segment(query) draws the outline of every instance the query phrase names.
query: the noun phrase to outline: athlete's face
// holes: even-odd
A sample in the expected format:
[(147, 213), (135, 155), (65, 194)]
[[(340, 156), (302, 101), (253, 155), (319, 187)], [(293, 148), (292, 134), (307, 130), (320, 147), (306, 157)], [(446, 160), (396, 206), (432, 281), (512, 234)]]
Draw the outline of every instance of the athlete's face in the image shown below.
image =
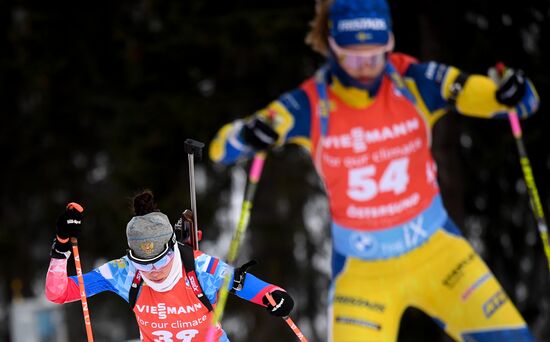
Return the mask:
[(148, 271), (140, 271), (146, 278), (154, 282), (160, 283), (161, 282), (165, 280), (168, 276), (171, 270), (173, 262), (174, 262), (174, 258), (172, 257), (170, 261), (164, 266), (158, 269), (154, 268), (152, 270)]
[(329, 38), (329, 44), (338, 61), (339, 65), (352, 77), (362, 83), (368, 83), (374, 80), (383, 72), (386, 61), (386, 54), (393, 49), (393, 35), (387, 45), (382, 45), (362, 44), (346, 46), (345, 48), (338, 46), (332, 38)]

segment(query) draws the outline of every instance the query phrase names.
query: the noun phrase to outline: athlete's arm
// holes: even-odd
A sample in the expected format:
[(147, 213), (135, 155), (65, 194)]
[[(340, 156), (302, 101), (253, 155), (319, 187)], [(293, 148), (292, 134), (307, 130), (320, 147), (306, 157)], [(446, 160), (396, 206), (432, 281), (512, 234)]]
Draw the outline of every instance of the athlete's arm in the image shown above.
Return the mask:
[[(84, 284), (87, 297), (106, 291), (114, 292), (128, 301), (129, 283), (126, 287), (126, 282), (119, 279), (128, 277), (128, 263), (123, 259), (118, 259), (105, 264), (83, 275)], [(59, 304), (80, 300), (80, 295), (78, 281), (76, 276), (67, 277), (67, 259), (52, 258), (48, 270), (46, 278), (45, 291), (46, 298), (51, 302)]]
[(68, 278), (67, 273), (67, 259), (60, 259), (52, 258), (48, 270), (46, 277), (45, 290), (46, 298), (51, 302), (59, 304), (75, 301), (80, 298), (79, 289), (78, 285)]
[(262, 118), (263, 122), (273, 123), (271, 125), (279, 136), (276, 145), (280, 146), (286, 143), (297, 143), (309, 149), (310, 121), (310, 111), (311, 107), (307, 95), (302, 89), (298, 88), (281, 96), (275, 101), (271, 103), (265, 108), (246, 118), (242, 119), (236, 120), (223, 126), (219, 131), (211, 143), (209, 153), (211, 159), (215, 162), (226, 164), (230, 164), (240, 159), (251, 158), (256, 151), (243, 137), (243, 128), (246, 122), (255, 118)]
[(427, 63), (413, 64), (407, 70), (405, 76), (409, 84), (413, 86), (413, 92), (420, 96), (422, 106), (427, 109), (429, 120), (432, 125), (452, 106), (461, 114), (474, 117), (485, 118), (499, 118), (505, 116), (508, 111), (515, 109), (522, 118), (528, 117), (535, 112), (538, 107), (539, 99), (533, 84), (527, 78), (524, 94), (515, 106), (508, 106), (498, 101), (496, 96), (499, 86), (490, 78), (484, 75), (474, 74), (466, 74), (454, 67), (432, 62)]
[[(268, 283), (260, 279), (249, 273), (245, 273), (242, 277), (241, 281), (238, 283), (242, 284), (242, 288), (236, 290), (234, 293), (239, 297), (262, 306), (266, 308), (270, 314), (281, 317), (288, 316), (294, 306), (294, 301), (290, 295), (283, 289), (278, 286)], [(271, 295), (275, 302), (275, 306), (271, 305), (266, 296), (267, 294)]]
[[(277, 291), (287, 292), (278, 286), (268, 283), (247, 272), (241, 279), (241, 274), (232, 267), (219, 259), (206, 254), (199, 251), (195, 251), (195, 261), (198, 279), (206, 296), (213, 304), (217, 302), (217, 292), (223, 286), (224, 278), (227, 274), (231, 280), (228, 285), (227, 289), (234, 293), (241, 298), (259, 305), (266, 307), (263, 299), (267, 293), (273, 293)], [(235, 286), (234, 277), (239, 277), (239, 284), (242, 284), (238, 289), (234, 289)]]

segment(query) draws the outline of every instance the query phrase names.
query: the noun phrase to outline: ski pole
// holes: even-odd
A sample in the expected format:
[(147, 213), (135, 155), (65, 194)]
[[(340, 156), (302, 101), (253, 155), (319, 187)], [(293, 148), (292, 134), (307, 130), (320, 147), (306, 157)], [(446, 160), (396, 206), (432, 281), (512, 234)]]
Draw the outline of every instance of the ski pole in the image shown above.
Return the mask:
[[(292, 330), (301, 342), (302, 341), (308, 342), (308, 340), (307, 339), (289, 316), (285, 316), (287, 317), (282, 317)], [(272, 306), (276, 306), (277, 304), (273, 298), (270, 293), (266, 293), (265, 295), (269, 302)]]
[(198, 243), (199, 239), (198, 234), (197, 216), (196, 199), (195, 178), (194, 167), (194, 161), (195, 157), (199, 162), (202, 158), (202, 148), (204, 147), (204, 143), (199, 142), (192, 139), (186, 139), (184, 143), (184, 149), (188, 156), (188, 157), (190, 188), (191, 208), (192, 212), (193, 222), (194, 229), (191, 229), (190, 234), (191, 245), (193, 249), (198, 250)]
[[(230, 244), (228, 255), (226, 260), (228, 264), (232, 264), (236, 259), (241, 243), (242, 237), (248, 226), (254, 195), (263, 170), (263, 168), (267, 153), (264, 151), (259, 151), (254, 158), (250, 170), (248, 180), (246, 187), (244, 200), (242, 205), (241, 212), (237, 227)], [(226, 276), (223, 284), (219, 291), (217, 304), (213, 314), (212, 323), (208, 331), (206, 339), (207, 342), (214, 342), (214, 337), (215, 329), (222, 318), (228, 294), (228, 287), (230, 279)]]
[[(72, 247), (75, 265), (81, 298), (84, 320), (88, 342), (92, 342), (94, 341), (89, 311), (85, 289), (82, 270), (78, 246), (78, 241), (76, 237), (71, 237), (70, 239)], [(83, 212), (83, 207), (77, 203), (72, 202), (67, 205), (67, 209), (75, 209), (80, 212)]]
[[(528, 194), (530, 198), (530, 205), (536, 219), (539, 234), (542, 241), (545, 254), (547, 259), (548, 269), (550, 272), (550, 245), (548, 237), (548, 232), (547, 225), (544, 214), (543, 208), (533, 174), (530, 161), (522, 138), (522, 130), (516, 109), (508, 112), (508, 116), (512, 131), (514, 136), (520, 159), (520, 162)], [(505, 67), (503, 63), (497, 63), (496, 70), (503, 76)]]

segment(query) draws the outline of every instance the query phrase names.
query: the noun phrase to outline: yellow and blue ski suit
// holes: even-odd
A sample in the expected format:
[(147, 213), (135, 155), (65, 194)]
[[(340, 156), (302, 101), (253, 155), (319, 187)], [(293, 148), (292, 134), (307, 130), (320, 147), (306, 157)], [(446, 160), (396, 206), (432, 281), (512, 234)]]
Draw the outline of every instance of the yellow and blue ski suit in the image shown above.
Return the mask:
[[(388, 58), (390, 67), (368, 90), (355, 86), (335, 67), (307, 80), (298, 88), (284, 94), (254, 115), (270, 117), (279, 136), (278, 144), (298, 143), (307, 149), (325, 186), (329, 202), (333, 243), (333, 272), (329, 301), (330, 323), (329, 339), (336, 341), (396, 341), (398, 333), (400, 318), (407, 307), (416, 307), (431, 316), (450, 336), (459, 341), (533, 341), (532, 337), (523, 319), (487, 266), (457, 229), (443, 206), (437, 181), (437, 169), (430, 150), (431, 130), (436, 122), (447, 113), (451, 101), (458, 113), (481, 118), (505, 117), (510, 109), (496, 101), (495, 95), (498, 85), (484, 75), (466, 75), (456, 68), (434, 62), (419, 63), (412, 57), (393, 52)], [(215, 162), (229, 164), (241, 158), (249, 158), (255, 152), (241, 137), (241, 128), (248, 118), (230, 123), (221, 128), (210, 147), (210, 157)], [(529, 116), (538, 107), (538, 95), (529, 80), (526, 93), (515, 109), (522, 118)], [(460, 78), (460, 92), (451, 91)]]

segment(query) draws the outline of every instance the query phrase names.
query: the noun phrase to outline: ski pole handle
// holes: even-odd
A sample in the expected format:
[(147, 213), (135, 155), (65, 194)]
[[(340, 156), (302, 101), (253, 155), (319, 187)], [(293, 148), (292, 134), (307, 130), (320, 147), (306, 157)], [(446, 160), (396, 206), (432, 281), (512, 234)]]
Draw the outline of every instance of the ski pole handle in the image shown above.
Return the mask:
[(184, 149), (188, 156), (190, 187), (191, 209), (193, 213), (194, 230), (193, 235), (191, 239), (193, 249), (198, 250), (198, 243), (199, 239), (198, 234), (198, 223), (196, 201), (195, 177), (194, 168), (194, 163), (195, 157), (199, 162), (202, 158), (202, 150), (205, 144), (192, 139), (186, 139), (184, 143)]
[(80, 292), (85, 325), (87, 337), (88, 342), (92, 342), (94, 341), (89, 311), (85, 289), (82, 270), (79, 253), (78, 247), (78, 243), (77, 238), (71, 236), (71, 243), (73, 252), (75, 265)]
[[(309, 341), (307, 339), (289, 316), (285, 316), (287, 317), (282, 317), (292, 330), (293, 331), (300, 341), (305, 341), (305, 342)], [(273, 298), (270, 293), (266, 293), (265, 295), (269, 302), (272, 306), (276, 306), (277, 304)]]

